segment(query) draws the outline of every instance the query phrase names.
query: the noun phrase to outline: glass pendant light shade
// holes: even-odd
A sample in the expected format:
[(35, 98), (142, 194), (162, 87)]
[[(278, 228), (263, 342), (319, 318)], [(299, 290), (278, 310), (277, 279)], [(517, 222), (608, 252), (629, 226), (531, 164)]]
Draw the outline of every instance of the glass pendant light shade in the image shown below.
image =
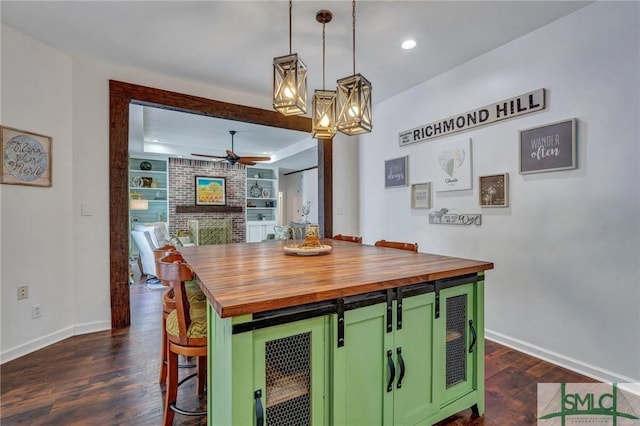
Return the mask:
[(372, 131), (372, 102), (371, 97), (372, 89), (372, 85), (365, 77), (360, 74), (355, 72), (355, 45), (356, 23), (356, 7), (355, 0), (352, 0), (352, 17), (353, 21), (352, 26), (353, 52), (353, 75), (337, 80), (337, 130), (348, 135), (356, 135)]
[(312, 134), (314, 138), (321, 139), (332, 139), (336, 131), (336, 91), (325, 90), (325, 42), (326, 40), (325, 25), (332, 20), (332, 13), (328, 10), (324, 10), (317, 11), (316, 20), (322, 24), (322, 68), (323, 72), (322, 76), (323, 86), (322, 90), (315, 90), (312, 102)]
[(302, 60), (298, 57), (297, 53), (292, 53), (292, 0), (289, 0), (289, 55), (274, 58), (273, 63), (273, 105), (274, 109), (287, 116), (294, 115), (302, 115), (307, 113), (307, 69)]
[(343, 78), (337, 81), (337, 130), (348, 135), (356, 135), (372, 131), (372, 102), (371, 98), (372, 88), (371, 84), (365, 77), (360, 74), (355, 75)]
[(315, 90), (312, 102), (313, 107), (312, 128), (312, 133), (314, 138), (320, 138), (329, 139), (334, 136), (336, 129), (336, 91), (319, 90)]
[(288, 55), (274, 58), (273, 63), (273, 107), (278, 111), (284, 115), (301, 115), (307, 113), (307, 69), (305, 65), (296, 53)]

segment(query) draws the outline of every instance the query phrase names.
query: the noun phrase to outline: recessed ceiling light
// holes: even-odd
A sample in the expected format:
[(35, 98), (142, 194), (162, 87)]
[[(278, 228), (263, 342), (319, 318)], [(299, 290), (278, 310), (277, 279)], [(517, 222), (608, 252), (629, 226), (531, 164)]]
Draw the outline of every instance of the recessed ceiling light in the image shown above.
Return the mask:
[(417, 44), (415, 40), (414, 40), (408, 39), (410, 40), (405, 40), (401, 45), (402, 49), (408, 50), (414, 48), (416, 45)]
[(160, 141), (157, 139), (152, 139), (151, 142), (156, 143)]

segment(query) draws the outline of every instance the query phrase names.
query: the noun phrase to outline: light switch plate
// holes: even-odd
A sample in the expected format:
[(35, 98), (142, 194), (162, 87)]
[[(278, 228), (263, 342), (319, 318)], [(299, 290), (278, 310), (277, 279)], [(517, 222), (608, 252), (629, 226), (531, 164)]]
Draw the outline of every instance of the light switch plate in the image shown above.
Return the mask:
[(83, 203), (82, 205), (81, 203), (81, 215), (84, 216), (92, 216), (92, 208), (91, 204), (87, 204)]

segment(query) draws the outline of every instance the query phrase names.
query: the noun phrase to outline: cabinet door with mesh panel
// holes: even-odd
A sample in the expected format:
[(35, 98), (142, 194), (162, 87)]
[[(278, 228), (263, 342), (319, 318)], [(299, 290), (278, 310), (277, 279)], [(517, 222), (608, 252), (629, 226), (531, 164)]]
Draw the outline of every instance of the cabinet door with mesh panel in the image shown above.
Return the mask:
[(327, 359), (325, 342), (326, 318), (320, 317), (264, 329), (254, 332), (254, 383), (256, 388), (254, 392), (254, 420), (256, 425), (284, 426), (324, 425), (326, 417), (325, 413), (326, 367)]
[(444, 353), (444, 368), (440, 369), (443, 382), (443, 392), (441, 402), (442, 406), (463, 396), (478, 388), (478, 363), (483, 362), (483, 358), (478, 359), (477, 355), (483, 351), (478, 346), (484, 340), (479, 339), (479, 328), (476, 305), (476, 292), (473, 283), (461, 286), (442, 290), (440, 296), (441, 324), (444, 328), (442, 337), (446, 343), (442, 346)]

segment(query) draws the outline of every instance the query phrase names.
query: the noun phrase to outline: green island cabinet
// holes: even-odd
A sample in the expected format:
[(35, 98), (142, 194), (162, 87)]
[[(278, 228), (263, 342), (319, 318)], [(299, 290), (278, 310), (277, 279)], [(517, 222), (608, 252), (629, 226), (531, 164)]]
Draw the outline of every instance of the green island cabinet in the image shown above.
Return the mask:
[(266, 425), (325, 425), (348, 426), (399, 425), (431, 425), (469, 407), (477, 414), (484, 413), (484, 274), (477, 273), (262, 313), (221, 319), (210, 305), (208, 311), (210, 352), (208, 397), (209, 405), (208, 424), (217, 426)]

